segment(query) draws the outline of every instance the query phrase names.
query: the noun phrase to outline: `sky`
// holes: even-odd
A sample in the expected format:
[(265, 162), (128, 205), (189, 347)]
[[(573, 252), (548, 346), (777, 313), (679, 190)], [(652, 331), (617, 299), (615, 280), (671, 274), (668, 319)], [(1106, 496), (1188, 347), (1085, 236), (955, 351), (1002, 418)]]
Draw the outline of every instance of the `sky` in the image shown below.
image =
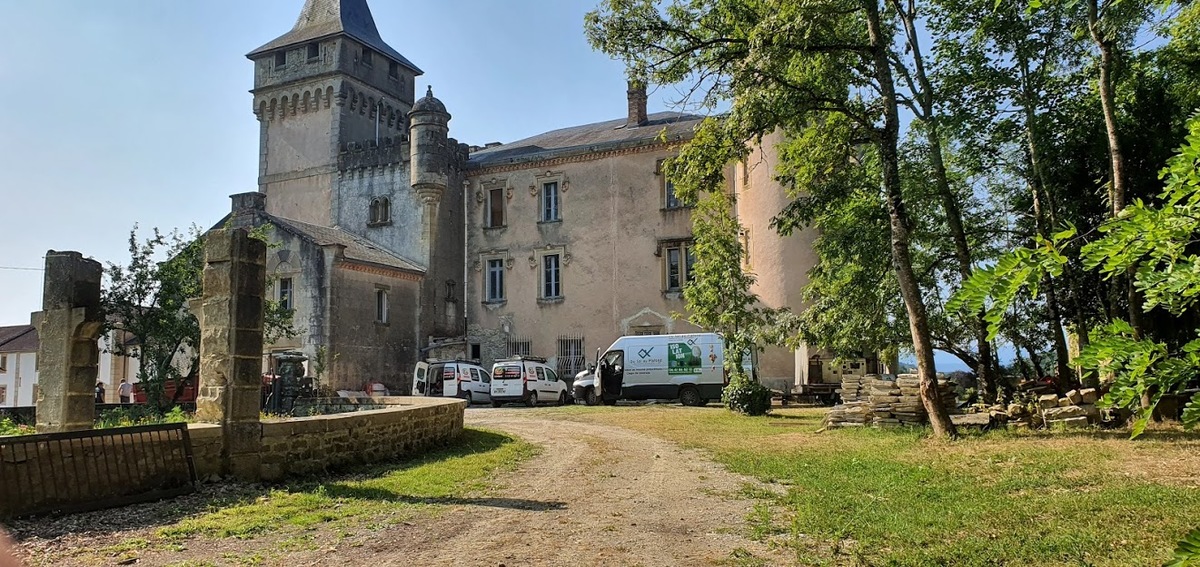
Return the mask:
[[(304, 0), (205, 0), (201, 2), (150, 0), (0, 0), (0, 34), (10, 48), (0, 58), (0, 277), (0, 325), (25, 324), (41, 304), (41, 268), (46, 250), (75, 250), (103, 262), (127, 262), (130, 229), (209, 227), (229, 210), (231, 194), (257, 190), (258, 125), (251, 111), (252, 65), (245, 54), (291, 29)], [(375, 0), (370, 6), (383, 39), (426, 72), (416, 82), (418, 94), (429, 84), (451, 112), (450, 135), (465, 143), (509, 142), (553, 129), (623, 117), (626, 113), (624, 66), (591, 49), (583, 34), (583, 15), (595, 7), (596, 0)], [(676, 108), (680, 90), (661, 86), (650, 93), (650, 112)], [(951, 370), (956, 359), (939, 357), (939, 370)]]

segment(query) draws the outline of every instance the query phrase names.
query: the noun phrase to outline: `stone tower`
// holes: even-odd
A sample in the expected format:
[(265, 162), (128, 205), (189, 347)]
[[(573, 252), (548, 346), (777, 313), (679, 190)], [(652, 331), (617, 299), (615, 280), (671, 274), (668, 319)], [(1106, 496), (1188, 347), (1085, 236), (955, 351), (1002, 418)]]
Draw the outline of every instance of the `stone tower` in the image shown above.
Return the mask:
[(447, 185), (447, 155), (448, 123), (451, 117), (443, 103), (434, 97), (430, 86), (425, 97), (416, 102), (409, 114), (410, 124), (410, 173), (411, 185), (425, 208), (422, 225), (422, 240), (426, 247), (433, 250), (436, 231), (437, 208)]
[(400, 139), (407, 133), (407, 116), (414, 103), (413, 80), (423, 72), (381, 39), (366, 0), (307, 0), (292, 30), (246, 55), (255, 63), (254, 111), (260, 123), (260, 157), (259, 190), (267, 195), (267, 213), (322, 226), (338, 224), (336, 209), (339, 155), (350, 148)]

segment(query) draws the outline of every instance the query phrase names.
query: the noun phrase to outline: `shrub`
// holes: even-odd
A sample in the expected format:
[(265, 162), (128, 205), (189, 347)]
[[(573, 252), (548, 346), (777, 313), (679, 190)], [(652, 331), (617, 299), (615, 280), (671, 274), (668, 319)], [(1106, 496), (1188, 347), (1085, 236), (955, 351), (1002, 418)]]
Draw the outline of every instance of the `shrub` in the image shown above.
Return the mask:
[(35, 433), (35, 428), (17, 423), (10, 418), (4, 417), (6, 418), (0, 418), (0, 436), (8, 436), (32, 434)]
[(722, 403), (730, 410), (747, 415), (756, 416), (766, 414), (770, 408), (771, 393), (769, 389), (742, 373), (736, 373), (724, 390), (722, 396)]

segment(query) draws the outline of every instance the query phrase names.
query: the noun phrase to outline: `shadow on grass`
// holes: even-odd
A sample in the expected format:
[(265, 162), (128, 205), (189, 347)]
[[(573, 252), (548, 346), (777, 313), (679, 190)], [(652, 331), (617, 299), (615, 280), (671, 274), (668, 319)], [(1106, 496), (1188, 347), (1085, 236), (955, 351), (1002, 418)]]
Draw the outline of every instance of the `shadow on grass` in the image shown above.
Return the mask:
[(337, 497), (369, 499), (428, 504), (456, 504), (504, 507), (517, 509), (546, 510), (561, 508), (563, 503), (499, 499), (442, 497), (425, 498), (393, 493), (384, 489), (354, 486), (353, 483), (397, 473), (428, 464), (490, 452), (514, 441), (512, 437), (498, 433), (467, 428), (456, 440), (418, 455), (410, 455), (388, 462), (339, 468), (336, 472), (294, 478), (282, 484), (272, 485), (225, 482), (201, 485), (195, 493), (167, 500), (68, 515), (50, 515), (12, 520), (0, 527), (9, 530), (17, 542), (31, 538), (51, 539), (70, 534), (86, 533), (99, 535), (172, 525), (185, 518), (226, 508), (252, 504), (276, 490), (298, 493), (310, 492), (322, 486)]
[(537, 511), (562, 510), (566, 508), (566, 503), (559, 501), (545, 501), (505, 498), (497, 498), (435, 497), (419, 497), (398, 493), (388, 489), (357, 486), (342, 484), (325, 485), (326, 493), (332, 497), (408, 504), (476, 506)]

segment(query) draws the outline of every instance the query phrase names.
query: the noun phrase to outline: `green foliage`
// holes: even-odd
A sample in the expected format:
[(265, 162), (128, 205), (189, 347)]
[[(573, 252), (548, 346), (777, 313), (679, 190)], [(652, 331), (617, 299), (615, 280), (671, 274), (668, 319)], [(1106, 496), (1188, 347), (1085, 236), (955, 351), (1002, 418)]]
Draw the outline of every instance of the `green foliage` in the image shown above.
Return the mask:
[(171, 423), (184, 423), (192, 420), (192, 416), (183, 411), (181, 407), (176, 406), (165, 412), (161, 412), (158, 408), (146, 405), (136, 404), (102, 411), (95, 424), (95, 428), (100, 429)]
[(0, 436), (26, 435), (35, 433), (35, 429), (30, 426), (17, 423), (10, 418), (4, 417), (0, 419)]
[(750, 416), (757, 416), (764, 415), (770, 410), (771, 400), (771, 391), (759, 382), (753, 380), (743, 372), (739, 372), (732, 375), (729, 383), (722, 392), (722, 403), (730, 410)]
[(1180, 540), (1171, 558), (1163, 567), (1200, 567), (1200, 528), (1192, 531)]
[(166, 235), (156, 228), (144, 241), (139, 241), (136, 225), (129, 236), (130, 261), (125, 265), (109, 263), (105, 272), (107, 281), (102, 291), (102, 306), (106, 316), (106, 331), (119, 330), (118, 339), (105, 346), (112, 353), (140, 359), (138, 379), (147, 395), (150, 405), (158, 407), (163, 403), (163, 387), (169, 381), (178, 381), (195, 369), (199, 337), (199, 323), (187, 308), (188, 299), (200, 296), (203, 261), (203, 237), (194, 225), (187, 234), (176, 230)]
[(1051, 239), (1035, 238), (1037, 246), (1032, 248), (1018, 248), (1000, 257), (994, 265), (976, 269), (947, 303), (947, 310), (971, 313), (983, 311), (988, 324), (989, 340), (995, 339), (1006, 312), (1014, 305), (1023, 289), (1032, 297), (1038, 296), (1038, 286), (1047, 277), (1059, 277), (1069, 259), (1062, 251), (1064, 243), (1076, 234), (1072, 227), (1053, 235)]

